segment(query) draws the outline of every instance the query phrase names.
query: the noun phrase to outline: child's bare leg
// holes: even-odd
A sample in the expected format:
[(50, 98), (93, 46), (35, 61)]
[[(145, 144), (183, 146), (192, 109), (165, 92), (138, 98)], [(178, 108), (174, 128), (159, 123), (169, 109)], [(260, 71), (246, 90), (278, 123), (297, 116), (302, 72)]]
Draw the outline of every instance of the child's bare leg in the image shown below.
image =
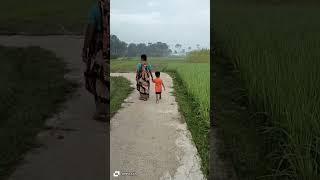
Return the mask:
[(158, 103), (159, 102), (158, 95), (157, 93), (156, 95), (156, 103)]

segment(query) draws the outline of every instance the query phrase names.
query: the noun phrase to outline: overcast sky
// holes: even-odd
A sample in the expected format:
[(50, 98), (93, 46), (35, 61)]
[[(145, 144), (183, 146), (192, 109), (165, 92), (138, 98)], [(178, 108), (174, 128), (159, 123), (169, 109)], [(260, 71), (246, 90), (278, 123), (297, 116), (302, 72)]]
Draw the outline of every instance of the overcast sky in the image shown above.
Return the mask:
[(144, 43), (161, 41), (166, 43), (171, 46), (172, 46), (178, 43), (182, 44), (186, 50), (188, 46), (195, 48), (196, 44), (200, 44), (201, 47), (208, 48), (210, 47), (210, 5), (209, 7), (210, 0), (111, 0), (111, 33), (116, 35), (123, 41), (130, 43), (130, 42), (137, 43), (143, 42)]

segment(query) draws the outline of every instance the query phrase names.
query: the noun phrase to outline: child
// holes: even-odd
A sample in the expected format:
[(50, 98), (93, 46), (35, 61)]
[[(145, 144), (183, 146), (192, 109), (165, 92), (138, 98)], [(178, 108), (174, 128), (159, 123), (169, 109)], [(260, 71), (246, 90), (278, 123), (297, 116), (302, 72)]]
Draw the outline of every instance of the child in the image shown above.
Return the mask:
[(162, 85), (164, 90), (165, 90), (165, 87), (163, 83), (162, 79), (160, 79), (160, 72), (158, 71), (155, 72), (156, 79), (151, 80), (155, 83), (156, 102), (157, 103), (159, 103), (159, 99), (161, 99)]

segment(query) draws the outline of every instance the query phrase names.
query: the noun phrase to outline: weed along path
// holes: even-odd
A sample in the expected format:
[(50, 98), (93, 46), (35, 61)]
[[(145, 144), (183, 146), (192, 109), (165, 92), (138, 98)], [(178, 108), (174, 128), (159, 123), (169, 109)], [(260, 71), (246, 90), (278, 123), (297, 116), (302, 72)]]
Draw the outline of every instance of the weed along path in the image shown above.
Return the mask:
[(62, 58), (66, 61), (68, 66), (71, 70), (66, 77), (82, 84), (64, 105), (61, 112), (47, 121), (47, 126), (53, 130), (41, 132), (38, 137), (39, 141), (43, 143), (44, 147), (36, 149), (26, 154), (24, 159), (21, 163), (9, 178), (9, 180), (103, 180), (107, 179), (105, 173), (107, 168), (106, 165), (106, 143), (109, 143), (105, 124), (92, 120), (92, 115), (95, 107), (93, 97), (87, 92), (83, 86), (83, 64), (80, 58), (80, 54), (82, 46), (82, 40), (78, 37), (56, 36), (35, 37), (25, 36), (0, 36), (0, 45), (5, 46), (36, 46), (53, 51), (57, 56)]
[[(122, 105), (123, 107), (112, 118), (110, 124), (110, 137), (111, 179), (161, 180), (203, 180), (204, 176), (200, 169), (200, 158), (198, 157), (197, 150), (192, 141), (190, 132), (187, 130), (187, 126), (180, 114), (178, 110), (178, 106), (174, 96), (172, 95), (173, 89), (173, 82), (171, 78), (168, 74), (162, 73), (161, 76), (167, 89), (163, 92), (162, 99), (157, 105), (155, 101), (154, 84), (151, 84), (150, 99), (147, 101), (142, 101), (138, 99), (139, 94), (136, 90), (132, 92)], [(127, 78), (132, 84), (135, 89), (135, 73), (112, 73), (111, 76), (121, 76)], [(120, 171), (120, 174), (125, 173), (134, 173), (130, 176), (125, 174), (116, 178), (112, 175), (116, 171)]]

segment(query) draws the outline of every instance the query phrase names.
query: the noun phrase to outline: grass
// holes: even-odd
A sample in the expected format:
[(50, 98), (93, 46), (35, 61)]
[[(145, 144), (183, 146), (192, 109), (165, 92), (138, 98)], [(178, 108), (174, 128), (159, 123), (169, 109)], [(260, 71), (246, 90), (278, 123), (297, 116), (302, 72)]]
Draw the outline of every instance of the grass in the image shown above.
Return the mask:
[[(201, 159), (201, 167), (204, 174), (208, 177), (209, 171), (209, 148), (208, 133), (210, 126), (209, 111), (210, 107), (209, 102), (210, 92), (210, 65), (207, 63), (199, 63), (196, 61), (188, 61), (179, 59), (157, 58), (159, 59), (149, 58), (154, 71), (169, 72), (173, 78), (175, 92), (180, 110), (184, 116), (193, 139), (198, 150), (199, 155)], [(130, 60), (111, 60), (111, 72), (134, 72), (136, 66), (139, 61), (135, 59)]]
[(121, 108), (121, 104), (122, 104), (125, 98), (127, 98), (127, 97), (133, 89), (130, 85), (130, 81), (122, 77), (110, 77), (111, 82), (110, 87), (111, 85), (111, 93), (110, 98), (111, 96), (110, 103), (110, 107), (111, 117)]
[(320, 28), (318, 9), (319, 3), (295, 2), (270, 3), (266, 2), (262, 3), (230, 0), (224, 1), (215, 1), (213, 15), (215, 26), (215, 34), (217, 53), (222, 56), (231, 58), (235, 67), (240, 71), (240, 76), (244, 83), (249, 99), (249, 107), (255, 111), (262, 112), (268, 116), (268, 124), (265, 129), (273, 140), (268, 146), (270, 157), (273, 161), (272, 170), (265, 174), (275, 178), (284, 179), (320, 179), (319, 152), (320, 125), (319, 121), (320, 115), (318, 106), (320, 101), (318, 93), (320, 81), (320, 60), (319, 62), (320, 34), (316, 29)]
[(197, 98), (192, 95), (188, 93), (187, 87), (185, 86), (184, 82), (178, 73), (170, 72), (170, 74), (174, 79), (174, 89), (175, 89), (174, 93), (179, 106), (179, 110), (182, 114), (185, 120), (192, 135), (192, 138), (197, 148), (199, 155), (201, 159), (201, 169), (204, 175), (208, 177), (209, 173), (209, 141), (208, 136), (210, 124), (209, 119), (204, 119), (200, 116), (203, 112), (198, 103)]
[[(111, 72), (120, 72), (118, 73), (125, 72), (134, 72), (137, 65), (140, 61), (138, 58), (132, 58), (134, 59), (124, 60), (111, 60)], [(164, 71), (166, 71), (165, 70), (169, 64), (175, 64), (186, 63), (186, 61), (184, 60), (174, 58), (172, 59), (162, 58), (164, 59), (158, 58), (149, 58), (149, 62), (152, 66), (153, 70)]]
[(36, 134), (43, 129), (45, 120), (59, 110), (59, 105), (66, 99), (67, 95), (71, 93), (75, 85), (63, 78), (67, 71), (62, 60), (57, 58), (54, 54), (49, 51), (41, 49), (37, 47), (21, 48), (0, 47), (0, 57), (2, 64), (0, 67), (0, 79), (1, 83), (0, 90), (1, 95), (0, 100), (0, 179), (3, 179), (13, 171), (14, 167), (22, 158), (25, 152), (36, 145), (35, 138)]
[(95, 0), (86, 0), (82, 1), (70, 0), (66, 1), (58, 0), (53, 1), (33, 0), (27, 0), (22, 3), (18, 3), (14, 1), (6, 0), (2, 0), (0, 8), (0, 33), (5, 34), (20, 33), (22, 32), (30, 34), (63, 34), (67, 33), (78, 34), (82, 33), (86, 24), (89, 10)]
[(203, 50), (196, 50), (192, 51), (189, 53), (188, 54), (186, 58), (187, 61), (199, 63), (210, 63), (210, 50), (206, 49), (201, 49)]
[(253, 112), (248, 109), (248, 98), (245, 93), (246, 91), (242, 80), (240, 79), (239, 72), (235, 70), (231, 60), (225, 59), (218, 57), (214, 57), (213, 67), (215, 67), (211, 76), (214, 83), (212, 88), (213, 94), (214, 118), (217, 125), (222, 131), (221, 136), (224, 141), (225, 147), (220, 149), (223, 156), (231, 159), (234, 168), (239, 179), (253, 180), (266, 174), (270, 170), (268, 166), (270, 166), (266, 150), (267, 146), (264, 141), (266, 137), (262, 130), (265, 125), (265, 116), (252, 116)]

